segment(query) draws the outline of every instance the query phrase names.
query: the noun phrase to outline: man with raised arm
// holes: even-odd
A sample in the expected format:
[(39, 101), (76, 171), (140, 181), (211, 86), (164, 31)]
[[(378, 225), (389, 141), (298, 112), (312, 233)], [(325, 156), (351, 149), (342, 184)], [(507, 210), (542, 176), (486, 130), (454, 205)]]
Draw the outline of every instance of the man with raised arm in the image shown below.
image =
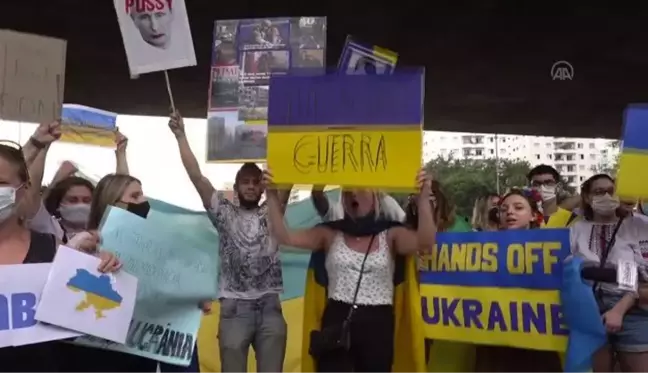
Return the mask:
[[(257, 372), (282, 372), (286, 348), (287, 326), (283, 317), (279, 295), (283, 290), (281, 262), (278, 247), (269, 234), (266, 203), (259, 203), (264, 190), (261, 183), (262, 171), (255, 163), (245, 163), (236, 174), (234, 189), (240, 204), (235, 205), (215, 190), (211, 183), (202, 173), (185, 135), (183, 118), (177, 112), (170, 115), (169, 126), (177, 140), (183, 165), (189, 177), (199, 194), (211, 220), (219, 234), (219, 286), (220, 316), (218, 336), (222, 372), (246, 372), (250, 345), (254, 348), (257, 361)], [(281, 194), (284, 209), (290, 193), (289, 189)]]

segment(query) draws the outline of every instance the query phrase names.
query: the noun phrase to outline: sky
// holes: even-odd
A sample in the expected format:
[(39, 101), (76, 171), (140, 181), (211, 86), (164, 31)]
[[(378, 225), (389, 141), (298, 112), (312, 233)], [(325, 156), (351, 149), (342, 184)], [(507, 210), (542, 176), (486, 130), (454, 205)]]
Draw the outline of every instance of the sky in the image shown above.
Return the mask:
[[(203, 210), (202, 204), (182, 165), (175, 138), (168, 127), (168, 118), (119, 115), (117, 119), (117, 125), (122, 133), (129, 139), (127, 154), (131, 174), (142, 181), (144, 191), (147, 196), (193, 210)], [(94, 146), (57, 142), (49, 149), (43, 183), (49, 183), (61, 163), (68, 160), (77, 164), (81, 172), (97, 179), (115, 170), (115, 160), (114, 149)], [(185, 119), (186, 134), (192, 149), (198, 160), (204, 175), (209, 178), (216, 188), (222, 188), (227, 183), (232, 183), (240, 164), (209, 164), (205, 163), (206, 147), (206, 129), (207, 121), (203, 119)], [(24, 145), (36, 128), (36, 124), (0, 121), (0, 139), (11, 140)]]

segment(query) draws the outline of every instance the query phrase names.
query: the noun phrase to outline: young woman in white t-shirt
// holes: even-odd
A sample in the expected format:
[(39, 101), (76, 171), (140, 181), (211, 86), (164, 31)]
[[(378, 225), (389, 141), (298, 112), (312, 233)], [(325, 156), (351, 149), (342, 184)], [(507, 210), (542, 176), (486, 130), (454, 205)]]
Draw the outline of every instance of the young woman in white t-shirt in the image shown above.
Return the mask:
[[(608, 175), (600, 174), (592, 177), (583, 183), (581, 191), (583, 214), (583, 219), (575, 223), (571, 228), (571, 242), (572, 252), (582, 258), (591, 265), (599, 265), (604, 257), (604, 266), (616, 266), (619, 260), (635, 261), (639, 269), (640, 277), (646, 278), (646, 263), (641, 255), (642, 233), (648, 232), (646, 221), (621, 208), (619, 199), (615, 192), (614, 180)], [(610, 371), (614, 365), (613, 352), (616, 352), (622, 371), (631, 372), (648, 372), (648, 308), (638, 307), (636, 292), (619, 289), (618, 285), (604, 283), (596, 286), (595, 293), (606, 329), (609, 334), (610, 345), (605, 346), (594, 355), (593, 371)]]

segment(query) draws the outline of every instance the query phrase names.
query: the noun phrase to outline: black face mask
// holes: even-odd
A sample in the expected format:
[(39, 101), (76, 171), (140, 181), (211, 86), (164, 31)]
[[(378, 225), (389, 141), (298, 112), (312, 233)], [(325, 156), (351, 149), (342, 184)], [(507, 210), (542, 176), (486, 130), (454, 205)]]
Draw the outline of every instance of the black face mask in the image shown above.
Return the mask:
[(150, 205), (148, 201), (145, 201), (141, 203), (128, 203), (127, 207), (127, 211), (146, 219), (150, 210)]
[(488, 214), (488, 218), (489, 222), (496, 224), (498, 224), (500, 220), (499, 217), (499, 209), (496, 207), (492, 207), (494, 208), (489, 209)]

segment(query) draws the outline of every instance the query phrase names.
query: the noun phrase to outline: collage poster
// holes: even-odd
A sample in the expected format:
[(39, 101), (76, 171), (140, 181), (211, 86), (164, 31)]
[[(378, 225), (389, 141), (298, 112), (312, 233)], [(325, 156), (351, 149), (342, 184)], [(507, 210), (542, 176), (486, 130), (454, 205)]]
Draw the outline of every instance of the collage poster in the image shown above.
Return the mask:
[(267, 149), (267, 119), (270, 75), (286, 73), (292, 68), (309, 68), (322, 72), (326, 62), (326, 17), (295, 17), (293, 18), (272, 18), (216, 21), (215, 25), (209, 95), (207, 137), (207, 162), (216, 163), (228, 163), (265, 160)]

